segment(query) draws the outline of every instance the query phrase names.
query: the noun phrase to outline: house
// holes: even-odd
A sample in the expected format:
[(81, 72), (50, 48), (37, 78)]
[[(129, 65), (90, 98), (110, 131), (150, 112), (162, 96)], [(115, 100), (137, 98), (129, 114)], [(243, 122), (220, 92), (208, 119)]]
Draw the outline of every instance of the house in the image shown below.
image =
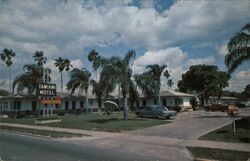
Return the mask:
[(0, 99), (0, 111), (4, 112), (8, 112), (23, 111), (29, 110), (33, 112), (36, 112), (37, 108), (37, 97), (33, 95), (28, 95), (18, 94), (14, 94), (16, 95), (5, 96), (1, 96)]
[[(190, 98), (194, 97), (194, 95), (173, 91), (160, 91), (160, 104), (161, 104), (169, 108), (170, 109), (174, 109), (179, 108), (183, 109), (184, 108), (191, 108), (191, 106), (189, 102)], [(142, 94), (139, 98), (139, 106), (143, 106), (155, 104), (157, 103), (157, 99), (154, 97), (155, 98), (150, 98), (146, 97), (143, 95)]]
[(235, 97), (233, 97), (223, 96), (219, 98), (217, 97), (209, 97), (208, 102), (208, 104), (221, 104), (228, 105), (234, 103), (236, 103), (238, 99)]
[[(47, 115), (48, 113), (51, 114), (56, 110), (60, 109), (61, 111), (68, 112), (73, 112), (79, 109), (82, 111), (97, 112), (99, 107), (101, 107), (100, 103), (98, 103), (98, 98), (94, 95), (92, 95), (88, 96), (88, 108), (87, 110), (86, 101), (86, 97), (83, 95), (71, 95), (67, 93), (57, 93), (57, 97), (37, 97), (36, 95), (18, 94), (7, 96), (1, 96), (0, 99), (0, 112), (5, 113), (18, 112), (22, 111), (23, 112), (28, 111), (35, 114), (36, 113), (40, 110), (41, 114)], [(102, 104), (107, 100), (111, 100), (116, 99), (112, 96), (108, 96), (102, 99)]]

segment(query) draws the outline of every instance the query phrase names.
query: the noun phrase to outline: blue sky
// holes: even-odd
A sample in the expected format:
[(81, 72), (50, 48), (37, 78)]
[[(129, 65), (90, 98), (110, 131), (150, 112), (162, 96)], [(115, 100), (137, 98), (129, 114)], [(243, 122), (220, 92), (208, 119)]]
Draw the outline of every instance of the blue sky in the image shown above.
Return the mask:
[[(250, 19), (250, 15), (249, 11), (250, 5), (248, 0), (186, 0), (157, 0), (153, 1), (149, 0), (143, 0), (139, 1), (133, 0), (68, 0), (64, 1), (58, 0), (25, 0), (21, 1), (11, 0), (8, 1), (0, 0), (0, 49), (7, 48), (13, 49), (17, 55), (14, 59), (13, 72), (13, 76), (20, 74), (24, 64), (33, 63), (32, 58), (32, 54), (37, 50), (42, 50), (48, 58), (47, 66), (53, 69), (53, 83), (57, 83), (59, 88), (60, 79), (58, 70), (54, 66), (54, 59), (60, 56), (69, 58), (72, 62), (74, 67), (80, 68), (85, 67), (92, 71), (91, 65), (87, 60), (87, 54), (92, 49), (96, 49), (100, 55), (107, 57), (114, 55), (118, 55), (123, 56), (129, 49), (134, 49), (137, 54), (133, 64), (134, 73), (140, 73), (144, 71), (146, 66), (150, 64), (166, 64), (171, 72), (175, 88), (183, 73), (187, 71), (190, 65), (203, 64), (211, 64), (216, 65), (222, 70), (226, 70), (224, 63), (224, 57), (227, 52), (226, 45), (230, 38), (244, 26)], [(232, 76), (228, 90), (242, 91), (247, 84), (250, 83), (250, 63), (248, 62), (242, 65)], [(8, 89), (8, 74), (7, 69), (4, 63), (0, 62), (0, 88)], [(166, 84), (163, 78), (162, 89), (166, 89)], [(63, 74), (66, 83), (68, 78), (66, 73)]]

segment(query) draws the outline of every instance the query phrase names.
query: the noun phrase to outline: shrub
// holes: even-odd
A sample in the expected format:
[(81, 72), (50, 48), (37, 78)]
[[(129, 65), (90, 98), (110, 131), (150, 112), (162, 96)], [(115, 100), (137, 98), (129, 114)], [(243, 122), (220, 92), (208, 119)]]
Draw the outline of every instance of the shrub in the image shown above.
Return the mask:
[(193, 110), (195, 111), (198, 104), (198, 102), (196, 98), (197, 97), (192, 97), (189, 101), (191, 105)]
[(76, 115), (80, 115), (82, 111), (80, 110), (82, 109), (76, 109)]
[(25, 115), (31, 115), (31, 111), (30, 110), (26, 110), (25, 113)]
[(64, 116), (65, 114), (65, 112), (64, 111), (60, 111), (56, 114), (59, 116)]

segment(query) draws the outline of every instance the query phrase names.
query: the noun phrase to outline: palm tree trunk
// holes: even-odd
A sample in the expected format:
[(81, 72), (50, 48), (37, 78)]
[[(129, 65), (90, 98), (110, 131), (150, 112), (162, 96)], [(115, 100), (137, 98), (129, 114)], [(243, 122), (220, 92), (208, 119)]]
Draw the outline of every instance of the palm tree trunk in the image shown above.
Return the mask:
[(118, 109), (120, 113), (121, 109), (121, 101), (120, 92), (120, 88), (121, 88), (119, 84), (118, 89), (118, 99), (119, 105), (118, 103), (119, 109)]
[(61, 71), (61, 93), (63, 93), (63, 75)]
[(86, 96), (86, 113), (88, 113), (88, 105), (89, 107), (88, 98), (88, 88), (85, 92)]
[(124, 119), (125, 121), (128, 120), (128, 111), (127, 100), (127, 96), (124, 96), (124, 110), (123, 108), (124, 115)]
[(12, 92), (11, 87), (11, 67), (9, 65), (9, 94), (13, 93)]
[(158, 90), (158, 102), (159, 106), (161, 103), (160, 94), (160, 90)]

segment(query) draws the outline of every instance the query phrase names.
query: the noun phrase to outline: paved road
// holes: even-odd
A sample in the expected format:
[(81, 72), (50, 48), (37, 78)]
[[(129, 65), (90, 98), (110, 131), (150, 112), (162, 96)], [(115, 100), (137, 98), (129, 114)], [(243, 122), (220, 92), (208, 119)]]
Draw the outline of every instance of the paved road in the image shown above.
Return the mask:
[(15, 134), (0, 132), (0, 156), (3, 161), (121, 161), (141, 161), (146, 160), (150, 161), (159, 160), (159, 158), (149, 157), (145, 158), (145, 156), (139, 155), (135, 153), (130, 153), (113, 149), (111, 150), (98, 148), (84, 144), (71, 143), (45, 139)]

